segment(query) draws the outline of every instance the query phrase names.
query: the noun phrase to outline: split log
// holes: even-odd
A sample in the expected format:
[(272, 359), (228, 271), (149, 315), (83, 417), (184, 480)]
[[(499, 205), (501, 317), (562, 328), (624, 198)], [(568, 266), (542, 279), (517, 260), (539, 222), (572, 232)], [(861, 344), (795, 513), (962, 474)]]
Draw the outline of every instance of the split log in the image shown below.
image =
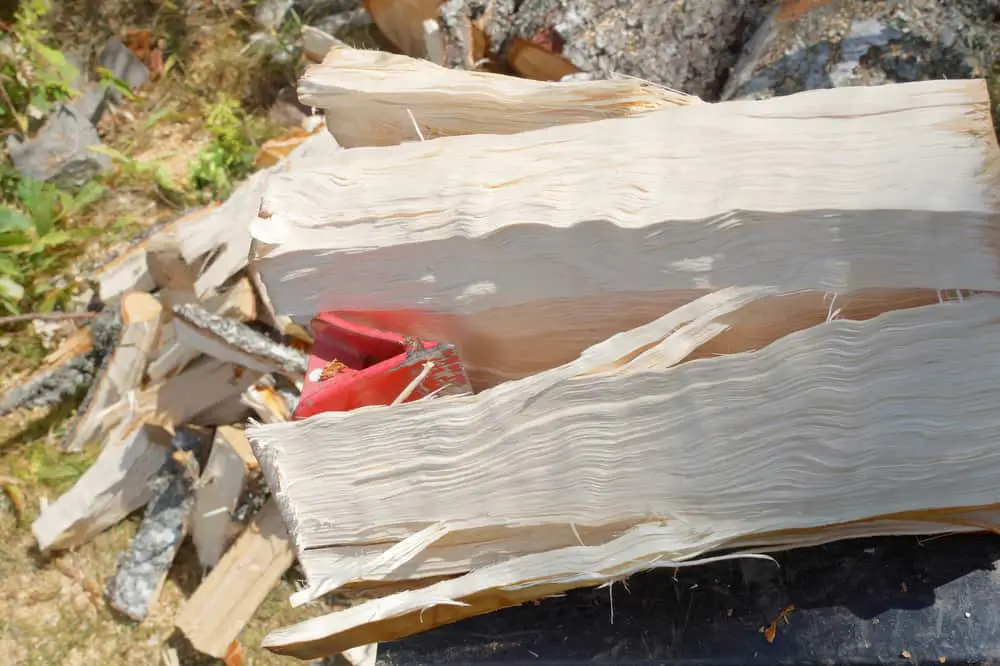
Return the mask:
[(237, 637), (256, 610), (294, 561), (294, 550), (277, 507), (272, 498), (258, 513), (244, 532), (179, 611), (175, 623), (198, 651), (219, 658), (225, 656), (227, 648)]
[(147, 262), (147, 248), (152, 238), (161, 233), (171, 234), (176, 233), (185, 238), (188, 234), (188, 229), (201, 223), (214, 210), (215, 206), (207, 206), (187, 214), (168, 224), (148, 238), (136, 244), (96, 270), (94, 277), (98, 285), (99, 298), (106, 303), (112, 302), (128, 291), (152, 291), (156, 286)]
[(512, 69), (525, 78), (541, 81), (560, 81), (565, 77), (578, 73), (579, 69), (567, 60), (537, 44), (522, 39), (518, 39), (513, 41), (507, 52), (507, 60)]
[(152, 495), (150, 484), (170, 454), (170, 435), (162, 428), (143, 424), (137, 420), (131, 420), (117, 427), (94, 463), (69, 491), (52, 504), (44, 508), (31, 527), (40, 551), (66, 549), (81, 545), (147, 503)]
[(115, 348), (121, 332), (121, 322), (116, 309), (105, 311), (91, 321), (89, 340), (83, 343), (80, 351), (69, 359), (56, 359), (0, 397), (0, 418), (18, 409), (23, 408), (31, 409), (54, 406), (78, 394), (85, 387), (91, 386), (105, 359)]
[(581, 123), (697, 103), (699, 99), (634, 79), (553, 84), (488, 73), (446, 69), (429, 62), (398, 55), (334, 45), (321, 65), (310, 66), (299, 83), (299, 95), (303, 103), (326, 110), (329, 130), (343, 147), (388, 146), (419, 139), (468, 134), (509, 134), (559, 125)]
[(114, 422), (130, 414), (146, 421), (168, 427), (185, 423), (232, 397), (240, 394), (253, 383), (258, 375), (238, 366), (207, 359), (191, 366), (183, 372), (157, 384), (147, 387), (130, 400), (111, 408), (105, 415), (106, 422)]
[(220, 427), (216, 431), (210, 455), (195, 493), (195, 507), (192, 528), (192, 536), (201, 566), (206, 570), (214, 567), (242, 528), (242, 524), (235, 520), (232, 514), (245, 489), (250, 476), (259, 469), (245, 434), (240, 430), (230, 427)]
[(140, 387), (145, 367), (158, 338), (162, 309), (160, 303), (150, 295), (138, 291), (124, 294), (119, 304), (122, 327), (118, 342), (106, 360), (89, 394), (79, 408), (77, 417), (68, 430), (62, 444), (64, 450), (79, 451), (88, 443), (103, 437), (109, 427), (115, 425), (105, 423), (102, 416), (105, 410), (125, 399), (126, 395)]
[(292, 379), (300, 379), (304, 377), (308, 360), (307, 356), (299, 350), (274, 341), (267, 336), (233, 319), (212, 314), (196, 304), (188, 303), (174, 308), (174, 321), (177, 338), (181, 344), (218, 360), (235, 364), (262, 373), (271, 372), (280, 373)]
[[(249, 278), (242, 278), (224, 294), (214, 294), (203, 301), (206, 309), (221, 316), (231, 318), (241, 322), (254, 321), (257, 317), (257, 296)], [(162, 346), (156, 358), (148, 365), (147, 374), (150, 381), (157, 382), (167, 379), (185, 368), (199, 355), (198, 350), (184, 345), (174, 337), (167, 345)], [(169, 330), (173, 330), (172, 325)]]
[(982, 81), (933, 81), (876, 87), (822, 90), (763, 101), (719, 103), (501, 136), (460, 136), (384, 149), (339, 152), (324, 166), (272, 177), (252, 231), (258, 242), (253, 270), (277, 312), (305, 325), (320, 310), (380, 328), (456, 344), (477, 389), (569, 361), (589, 344), (653, 318), (720, 285), (772, 285), (784, 292), (810, 289), (838, 295), (864, 289), (1000, 289), (997, 269), (1000, 157), (990, 120), (987, 90)]
[(119, 560), (115, 574), (108, 583), (107, 596), (110, 607), (136, 621), (144, 620), (159, 596), (160, 591), (178, 550), (187, 533), (195, 500), (194, 488), (199, 476), (199, 458), (202, 448), (202, 435), (190, 429), (180, 427), (173, 436), (171, 456), (150, 484), (152, 495), (139, 528), (125, 552)]
[[(1000, 432), (1000, 416), (994, 408), (1000, 390), (981, 358), (1000, 351), (1000, 297), (976, 296), (953, 302), (891, 312), (865, 322), (836, 319), (785, 337), (759, 351), (674, 365), (692, 338), (712, 332), (713, 318), (677, 331), (653, 345), (641, 345), (636, 330), (619, 337), (615, 354), (608, 345), (587, 352), (591, 364), (630, 348), (639, 354), (599, 374), (561, 371), (506, 384), (476, 396), (318, 416), (305, 421), (256, 428), (248, 433), (282, 507), (300, 549), (339, 530), (340, 541), (372, 539), (393, 529), (450, 532), (492, 528), (567, 529), (565, 548), (489, 565), (460, 578), (392, 596), (308, 622), (265, 640), (265, 646), (302, 657), (399, 637), (571, 588), (607, 582), (649, 567), (696, 563), (714, 551), (763, 544), (787, 548), (798, 541), (842, 538), (847, 524), (869, 521), (879, 527), (923, 524), (928, 531), (953, 531), (948, 522), (967, 528), (968, 514), (998, 515), (1000, 496), (994, 482), (1000, 463), (994, 440)], [(574, 525), (605, 525), (630, 520), (634, 527), (606, 543), (580, 547), (572, 535)], [(663, 330), (663, 322), (644, 331), (653, 338)], [(876, 533), (869, 523), (855, 533)], [(434, 465), (424, 464), (432, 447)]]

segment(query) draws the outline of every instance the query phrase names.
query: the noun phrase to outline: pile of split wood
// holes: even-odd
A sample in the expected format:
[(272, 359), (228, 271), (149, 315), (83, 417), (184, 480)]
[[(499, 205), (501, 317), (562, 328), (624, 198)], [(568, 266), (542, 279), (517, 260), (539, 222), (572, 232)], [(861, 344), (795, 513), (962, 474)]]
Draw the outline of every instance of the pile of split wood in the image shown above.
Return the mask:
[[(605, 583), (645, 568), (695, 564), (717, 557), (762, 557), (770, 550), (857, 536), (979, 530), (999, 522), (1000, 388), (988, 359), (1000, 351), (1000, 162), (984, 83), (962, 80), (815, 91), (767, 101), (710, 103), (633, 79), (545, 82), (447, 68), (405, 56), (351, 49), (321, 38), (308, 49), (330, 51), (300, 82), (300, 99), (325, 113), (325, 123), (274, 149), (273, 159), (224, 204), (177, 220), (105, 267), (97, 276), (103, 300), (117, 303), (116, 346), (67, 436), (66, 449), (103, 441), (99, 459), (74, 488), (45, 508), (33, 528), (42, 550), (72, 548), (145, 505), (141, 526), (107, 589), (111, 605), (138, 620), (147, 614), (181, 541), (190, 533), (207, 575), (176, 621), (197, 649), (222, 657), (266, 593), (297, 558), (308, 582), (291, 603), (306, 604), (332, 591), (364, 590), (378, 598), (270, 634), (266, 647), (306, 659), (345, 651), (353, 662), (373, 659), (375, 644), (571, 588)], [(455, 344), (474, 392), (289, 420), (306, 375), (311, 319), (321, 311), (392, 333)]]

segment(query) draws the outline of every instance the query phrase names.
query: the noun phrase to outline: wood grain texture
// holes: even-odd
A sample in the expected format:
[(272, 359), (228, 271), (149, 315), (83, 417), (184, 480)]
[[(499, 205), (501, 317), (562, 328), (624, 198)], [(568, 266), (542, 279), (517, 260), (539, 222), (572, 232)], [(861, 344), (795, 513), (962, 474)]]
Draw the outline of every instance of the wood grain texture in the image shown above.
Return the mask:
[(350, 319), (457, 344), (477, 388), (539, 370), (538, 363), (500, 360), (535, 354), (555, 366), (601, 338), (580, 332), (580, 327), (622, 330), (641, 322), (639, 309), (653, 310), (652, 317), (722, 285), (773, 285), (783, 291), (814, 290), (842, 295), (861, 288), (998, 289), (1000, 155), (989, 118), (986, 88), (979, 81), (933, 81), (920, 83), (816, 91), (764, 101), (688, 106), (639, 116), (551, 128), (505, 136), (459, 136), (388, 148), (342, 151), (325, 164), (271, 178), (252, 232), (259, 242), (253, 268), (277, 313), (306, 324), (316, 312), (329, 310)]
[(273, 501), (268, 501), (252, 521), (250, 525), (179, 611), (175, 623), (197, 650), (222, 659), (230, 644), (240, 633), (260, 604), (294, 561), (294, 552), (277, 507)]
[(384, 146), (419, 140), (410, 112), (425, 138), (484, 133), (505, 135), (535, 129), (631, 115), (700, 102), (697, 98), (631, 78), (554, 84), (490, 73), (448, 69), (427, 61), (394, 54), (333, 45), (322, 64), (310, 66), (298, 85), (301, 102), (326, 110), (329, 129), (343, 147)]
[[(653, 344), (632, 336), (624, 362), (606, 364), (608, 347), (589, 349), (582, 362), (497, 387), (473, 397), (442, 399), (423, 404), (325, 414), (299, 422), (255, 428), (247, 432), (301, 549), (398, 541), (435, 522), (448, 521), (454, 531), (525, 526), (638, 524), (652, 520), (679, 521), (701, 531), (688, 552), (702, 552), (747, 534), (809, 528), (922, 509), (992, 505), (1000, 499), (988, 485), (989, 466), (1000, 461), (987, 443), (1000, 429), (1000, 418), (982, 405), (992, 391), (988, 371), (973, 360), (1000, 343), (1000, 298), (982, 296), (893, 312), (862, 322), (836, 319), (789, 335), (758, 351), (697, 360), (674, 366), (717, 329), (718, 312), (699, 317), (660, 340), (670, 318), (645, 328)], [(474, 497), (490, 497), (488, 517)], [(561, 538), (571, 545), (576, 537), (568, 527)]]
[[(274, 634), (264, 645), (302, 657), (395, 638), (574, 587), (599, 584), (646, 568), (695, 562), (720, 549), (768, 550), (863, 535), (984, 529), (997, 526), (1000, 495), (993, 482), (1000, 459), (994, 443), (1000, 430), (995, 373), (981, 359), (1000, 352), (1000, 298), (991, 295), (890, 312), (864, 322), (836, 319), (788, 335), (758, 351), (676, 363), (687, 351), (673, 348), (694, 333), (711, 331), (718, 318), (682, 327), (657, 344), (637, 346), (637, 355), (598, 374), (549, 374), (550, 381), (522, 379), (469, 398), (448, 398), (423, 404), (325, 414), (301, 422), (261, 427), (248, 433), (265, 468), (278, 483), (276, 497), (289, 517), (298, 547), (349, 542), (370, 544), (387, 535), (399, 541), (436, 525), (472, 543), (473, 530), (532, 528), (550, 535), (544, 551), (520, 556), (495, 552), (495, 562), (454, 580), (384, 598)], [(562, 526), (563, 546), (552, 549), (557, 526)]]

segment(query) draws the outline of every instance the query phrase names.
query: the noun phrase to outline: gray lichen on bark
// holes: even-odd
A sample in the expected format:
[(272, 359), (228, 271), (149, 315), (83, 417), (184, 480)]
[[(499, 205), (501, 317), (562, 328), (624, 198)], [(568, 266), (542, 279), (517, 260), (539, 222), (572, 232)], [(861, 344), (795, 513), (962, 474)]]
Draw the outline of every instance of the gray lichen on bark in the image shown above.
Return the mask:
[[(0, 417), (20, 408), (31, 409), (56, 405), (75, 396), (85, 387), (93, 388), (96, 377), (116, 346), (121, 333), (122, 322), (116, 310), (111, 309), (94, 318), (90, 325), (92, 341), (91, 349), (50, 370), (31, 377), (23, 384), (11, 390), (0, 398)], [(89, 391), (78, 411), (82, 412), (90, 398)]]
[(204, 335), (210, 336), (234, 349), (254, 357), (265, 360), (276, 365), (289, 374), (300, 375), (305, 373), (309, 359), (302, 351), (274, 341), (267, 336), (236, 320), (213, 314), (193, 302), (173, 307), (174, 315), (197, 329)]
[(935, 0), (889, 0), (882, 2), (855, 0), (835, 0), (797, 14), (784, 14), (776, 10), (750, 42), (722, 94), (722, 99), (760, 99), (812, 89), (951, 78), (973, 78), (985, 76), (1000, 54), (1000, 2), (996, 0), (956, 0), (946, 3)]
[(199, 458), (203, 452), (204, 441), (201, 434), (188, 428), (178, 428), (172, 440), (175, 455), (168, 459), (159, 473), (152, 481), (153, 493), (139, 528), (128, 548), (119, 560), (116, 572), (107, 586), (107, 598), (113, 608), (134, 620), (141, 621), (147, 616), (180, 545), (186, 535), (195, 500), (194, 487), (200, 472)]
[(766, 0), (577, 0), (525, 0), (514, 17), (512, 36), (530, 40), (553, 30), (565, 43), (561, 54), (582, 70), (599, 74), (607, 78), (620, 74), (637, 77), (697, 95), (708, 100), (716, 99), (742, 47), (766, 16)]

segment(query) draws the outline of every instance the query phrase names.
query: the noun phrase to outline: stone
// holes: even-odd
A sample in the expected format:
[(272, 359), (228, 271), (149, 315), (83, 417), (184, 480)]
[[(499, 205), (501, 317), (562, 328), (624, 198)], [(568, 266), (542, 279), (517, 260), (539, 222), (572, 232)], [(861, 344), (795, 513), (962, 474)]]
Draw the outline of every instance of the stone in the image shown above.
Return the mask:
[(50, 182), (63, 189), (72, 190), (78, 189), (101, 173), (111, 168), (112, 164), (109, 156), (89, 150), (89, 146), (100, 145), (101, 141), (96, 129), (87, 117), (76, 112), (68, 105), (61, 104), (56, 106), (43, 126), (35, 136), (25, 141), (8, 140), (7, 147), (12, 162), (16, 170), (24, 176)]
[(862, 0), (781, 0), (749, 42), (723, 91), (721, 99), (760, 99), (813, 89), (949, 78), (976, 78), (986, 76), (1000, 54), (1000, 0), (887, 0), (879, 3)]
[[(517, 7), (510, 35), (538, 43), (561, 55), (582, 71), (594, 73), (600, 78), (609, 78), (616, 73), (637, 77), (712, 100), (717, 99), (723, 85), (743, 46), (767, 15), (768, 0), (526, 0)], [(491, 36), (490, 40), (495, 51), (498, 43)]]
[[(98, 65), (111, 72), (113, 76), (129, 86), (133, 91), (148, 80), (150, 73), (145, 64), (122, 42), (114, 37), (107, 41), (98, 58)], [(121, 92), (112, 88), (108, 93), (114, 102), (120, 102)]]
[(109, 89), (99, 84), (93, 83), (85, 86), (78, 96), (68, 103), (68, 107), (76, 114), (88, 120), (96, 127), (100, 121), (108, 107)]

